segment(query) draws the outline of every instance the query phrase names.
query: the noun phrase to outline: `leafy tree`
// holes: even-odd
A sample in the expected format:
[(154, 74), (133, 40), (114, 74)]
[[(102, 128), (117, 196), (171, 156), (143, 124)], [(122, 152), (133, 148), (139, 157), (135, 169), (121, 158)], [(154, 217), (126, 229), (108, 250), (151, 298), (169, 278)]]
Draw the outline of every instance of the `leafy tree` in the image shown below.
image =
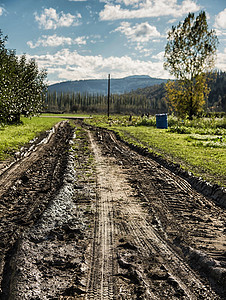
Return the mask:
[(26, 61), (26, 57), (24, 54), (18, 61), (17, 67), (18, 67), (17, 71), (18, 79), (17, 85), (18, 83), (17, 95), (18, 103), (22, 103), (22, 106), (19, 112), (25, 116), (31, 116), (37, 113), (42, 109), (44, 102), (44, 98), (46, 90), (46, 86), (45, 81), (47, 74), (45, 70), (39, 71), (38, 67), (34, 59), (29, 60), (31, 61)]
[(189, 13), (185, 20), (177, 26), (173, 26), (167, 37), (168, 41), (165, 48), (165, 60), (164, 67), (169, 70), (170, 74), (174, 76), (178, 80), (174, 82), (167, 82), (166, 87), (169, 104), (174, 108), (178, 115), (183, 116), (188, 115), (190, 119), (195, 115), (202, 110), (209, 93), (206, 73), (212, 70), (214, 66), (218, 40), (214, 30), (208, 31), (208, 26), (205, 12), (203, 11), (195, 18), (193, 13)]
[(31, 116), (40, 111), (43, 105), (44, 96), (46, 88), (45, 80), (47, 73), (43, 70), (39, 71), (38, 67), (34, 60), (27, 61), (26, 56), (22, 54), (21, 58), (18, 58), (15, 51), (6, 49), (5, 44), (7, 40), (7, 36), (4, 37), (0, 30), (0, 122), (7, 123), (20, 121), (20, 115)]

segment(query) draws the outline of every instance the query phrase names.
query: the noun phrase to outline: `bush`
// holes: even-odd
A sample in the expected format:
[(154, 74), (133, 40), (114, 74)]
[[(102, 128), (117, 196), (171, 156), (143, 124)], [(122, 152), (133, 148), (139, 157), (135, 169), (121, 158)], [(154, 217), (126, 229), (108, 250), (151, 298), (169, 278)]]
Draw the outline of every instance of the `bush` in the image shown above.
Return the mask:
[(169, 128), (169, 131), (174, 133), (183, 134), (188, 134), (192, 133), (192, 128), (188, 127), (181, 125), (183, 126), (173, 126)]

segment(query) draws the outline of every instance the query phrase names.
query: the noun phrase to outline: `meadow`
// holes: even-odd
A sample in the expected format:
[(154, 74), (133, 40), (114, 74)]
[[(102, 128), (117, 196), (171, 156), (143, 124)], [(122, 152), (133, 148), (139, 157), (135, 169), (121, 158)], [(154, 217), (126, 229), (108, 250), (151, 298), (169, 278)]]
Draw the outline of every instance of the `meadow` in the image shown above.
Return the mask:
[(89, 124), (96, 126), (104, 127), (115, 131), (125, 140), (138, 146), (147, 148), (152, 153), (163, 156), (169, 161), (180, 165), (181, 168), (191, 172), (196, 176), (201, 177), (209, 182), (216, 183), (222, 186), (226, 186), (226, 118), (194, 118), (192, 121), (188, 120), (180, 120), (171, 116), (168, 117), (168, 129), (156, 129), (156, 120), (154, 116), (150, 117), (132, 117), (132, 119), (128, 116), (113, 116), (108, 119), (107, 117), (96, 116), (92, 119), (88, 120)]

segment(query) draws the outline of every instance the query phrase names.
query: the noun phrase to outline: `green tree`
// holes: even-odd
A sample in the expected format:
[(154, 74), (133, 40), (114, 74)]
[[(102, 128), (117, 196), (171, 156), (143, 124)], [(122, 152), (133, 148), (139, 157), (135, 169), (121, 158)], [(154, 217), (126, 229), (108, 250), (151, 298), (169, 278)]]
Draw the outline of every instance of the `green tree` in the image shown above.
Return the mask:
[(44, 103), (44, 99), (46, 88), (45, 80), (47, 75), (45, 70), (39, 70), (37, 65), (34, 60), (27, 61), (26, 56), (22, 54), (21, 58), (17, 58), (15, 50), (9, 50), (5, 47), (5, 43), (7, 40), (7, 36), (4, 37), (0, 29), (0, 122), (7, 123), (20, 121), (20, 115), (31, 116), (35, 114), (41, 110)]
[(28, 116), (32, 116), (36, 114), (42, 110), (44, 104), (44, 100), (47, 90), (46, 86), (45, 81), (47, 74), (45, 70), (39, 70), (37, 65), (34, 59), (27, 61), (25, 55), (22, 55), (20, 59), (18, 59), (17, 66), (17, 87), (16, 96), (18, 104), (18, 112), (23, 115), (27, 117)]
[(164, 68), (169, 70), (170, 74), (178, 80), (174, 82), (169, 82), (166, 84), (167, 96), (169, 103), (180, 116), (188, 115), (190, 119), (202, 110), (209, 93), (209, 89), (207, 83), (207, 78), (206, 74), (212, 70), (214, 66), (218, 41), (217, 37), (214, 30), (209, 31), (205, 12), (203, 11), (195, 18), (193, 13), (189, 13), (183, 22), (176, 26), (173, 26), (167, 37), (168, 41), (165, 48), (165, 59)]

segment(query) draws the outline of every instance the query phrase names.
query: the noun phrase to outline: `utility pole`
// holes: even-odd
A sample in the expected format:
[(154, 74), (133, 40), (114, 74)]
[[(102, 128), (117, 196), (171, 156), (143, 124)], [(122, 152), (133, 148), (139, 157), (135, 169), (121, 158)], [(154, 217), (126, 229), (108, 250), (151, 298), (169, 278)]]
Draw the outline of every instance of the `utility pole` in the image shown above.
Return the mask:
[(109, 118), (109, 114), (110, 102), (110, 74), (108, 74), (108, 116)]

